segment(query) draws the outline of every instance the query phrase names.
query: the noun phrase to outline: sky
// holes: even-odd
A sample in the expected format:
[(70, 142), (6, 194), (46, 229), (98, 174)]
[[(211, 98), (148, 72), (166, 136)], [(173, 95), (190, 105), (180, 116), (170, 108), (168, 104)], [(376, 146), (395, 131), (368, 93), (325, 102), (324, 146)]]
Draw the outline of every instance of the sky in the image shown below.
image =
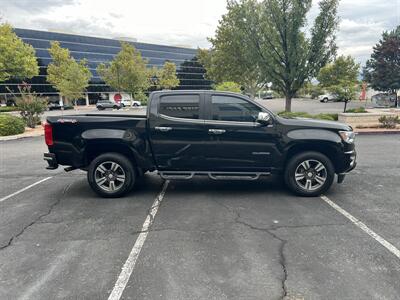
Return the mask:
[[(220, 20), (222, 15), (226, 12), (226, 0), (58, 0), (0, 0), (0, 16), (2, 20), (8, 22), (15, 27), (42, 30), (56, 31), (86, 35), (115, 38), (122, 37), (134, 38), (141, 42), (206, 48), (210, 46), (207, 38), (213, 36)], [(351, 55), (363, 65), (369, 57), (373, 47), (379, 40), (383, 31), (391, 30), (400, 24), (400, 0), (341, 0), (339, 8), (340, 25), (337, 35), (337, 42), (339, 49), (339, 54)], [(313, 6), (308, 17), (310, 25), (318, 12), (318, 1), (313, 1)]]

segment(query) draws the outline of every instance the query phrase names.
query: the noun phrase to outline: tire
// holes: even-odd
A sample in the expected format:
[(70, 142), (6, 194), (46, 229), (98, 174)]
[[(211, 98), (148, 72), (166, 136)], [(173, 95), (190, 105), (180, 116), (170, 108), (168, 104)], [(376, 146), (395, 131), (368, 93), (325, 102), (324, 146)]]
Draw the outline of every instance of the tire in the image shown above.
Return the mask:
[(117, 153), (105, 153), (95, 158), (89, 165), (87, 176), (90, 187), (99, 195), (106, 198), (114, 198), (121, 197), (132, 189), (136, 181), (136, 174), (133, 165), (127, 157)]
[(287, 186), (291, 191), (300, 196), (311, 197), (319, 196), (330, 188), (334, 180), (335, 172), (334, 167), (330, 159), (323, 154), (318, 152), (308, 151), (294, 155), (287, 163), (284, 174), (284, 179)]
[(134, 107), (138, 107), (139, 105), (136, 103), (133, 104)]
[(100, 110), (104, 110), (104, 107), (98, 106), (97, 109)]
[(328, 98), (324, 98), (323, 101), (325, 103), (326, 103), (330, 100)]

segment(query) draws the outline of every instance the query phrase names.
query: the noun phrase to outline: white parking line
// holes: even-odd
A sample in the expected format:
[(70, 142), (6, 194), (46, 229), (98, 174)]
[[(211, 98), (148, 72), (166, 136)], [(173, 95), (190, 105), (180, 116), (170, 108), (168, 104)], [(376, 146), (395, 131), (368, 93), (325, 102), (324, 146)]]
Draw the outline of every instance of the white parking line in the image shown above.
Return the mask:
[(400, 259), (400, 250), (396, 248), (396, 247), (376, 233), (363, 223), (346, 211), (332, 201), (327, 197), (325, 196), (321, 196), (322, 201), (323, 200), (332, 207), (347, 218), (354, 224), (373, 238), (393, 254), (398, 258)]
[(28, 186), (13, 193), (0, 199), (0, 202), (2, 202), (8, 199), (25, 191), (39, 184), (52, 178), (52, 176), (50, 177), (48, 177), (34, 183)]
[(118, 300), (120, 299), (132, 273), (141, 250), (147, 237), (150, 228), (154, 221), (155, 216), (162, 201), (168, 186), (169, 182), (167, 179), (164, 183), (161, 191), (155, 200), (151, 207), (143, 225), (141, 232), (138, 237), (124, 265), (111, 293), (108, 298), (108, 300)]

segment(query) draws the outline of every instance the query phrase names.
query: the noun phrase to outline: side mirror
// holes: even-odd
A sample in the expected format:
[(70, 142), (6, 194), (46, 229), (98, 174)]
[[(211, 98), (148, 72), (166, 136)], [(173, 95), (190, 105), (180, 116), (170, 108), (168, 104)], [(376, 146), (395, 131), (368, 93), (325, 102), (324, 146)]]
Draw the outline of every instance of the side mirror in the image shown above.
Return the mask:
[(270, 123), (271, 119), (271, 117), (269, 113), (265, 112), (259, 112), (256, 122), (261, 124), (264, 125), (268, 125)]

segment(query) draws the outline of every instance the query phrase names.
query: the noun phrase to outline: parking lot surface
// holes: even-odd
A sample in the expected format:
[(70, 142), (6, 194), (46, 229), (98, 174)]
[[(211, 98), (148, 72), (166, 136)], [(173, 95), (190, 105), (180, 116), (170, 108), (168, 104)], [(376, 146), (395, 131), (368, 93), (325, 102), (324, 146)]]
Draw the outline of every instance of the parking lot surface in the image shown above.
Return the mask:
[[(335, 185), (326, 195), (327, 199), (364, 224), (377, 235), (393, 247), (392, 252), (372, 236), (321, 198), (304, 198), (292, 196), (277, 178), (268, 178), (253, 182), (219, 181), (197, 178), (190, 181), (171, 181), (167, 184), (155, 174), (146, 174), (143, 184), (127, 196), (119, 199), (103, 199), (96, 196), (87, 185), (85, 172), (79, 171), (66, 173), (60, 168), (55, 171), (47, 171), (41, 154), (46, 151), (42, 137), (0, 142), (0, 299), (107, 299), (115, 290), (119, 290), (122, 299), (398, 299), (400, 292), (400, 259), (394, 251), (400, 249), (400, 137), (396, 135), (372, 135), (357, 137), (358, 166), (341, 185)], [(138, 242), (143, 236), (143, 225), (156, 199), (162, 200), (144, 240)], [(115, 286), (121, 275), (130, 275), (123, 286)], [(132, 269), (121, 269), (128, 264)], [(160, 192), (166, 187), (165, 194)]]
[[(306, 112), (311, 114), (328, 113), (339, 113), (343, 112), (344, 104), (343, 102), (334, 102), (322, 103), (317, 100), (305, 99), (300, 98), (292, 100), (292, 111), (297, 112)], [(60, 110), (46, 111), (41, 118), (44, 122), (47, 116), (57, 116), (75, 114), (100, 113), (123, 113), (125, 112), (142, 115), (146, 115), (146, 107), (125, 108), (119, 111), (108, 109), (104, 111), (99, 111), (93, 106), (89, 107), (81, 106), (82, 107), (77, 106), (75, 110), (68, 110), (62, 111)], [(280, 98), (274, 98), (276, 99), (262, 100), (255, 100), (273, 112), (277, 113), (285, 110), (285, 100)], [(347, 109), (363, 107), (372, 107), (372, 104), (369, 100), (368, 102), (355, 100), (348, 103)]]

